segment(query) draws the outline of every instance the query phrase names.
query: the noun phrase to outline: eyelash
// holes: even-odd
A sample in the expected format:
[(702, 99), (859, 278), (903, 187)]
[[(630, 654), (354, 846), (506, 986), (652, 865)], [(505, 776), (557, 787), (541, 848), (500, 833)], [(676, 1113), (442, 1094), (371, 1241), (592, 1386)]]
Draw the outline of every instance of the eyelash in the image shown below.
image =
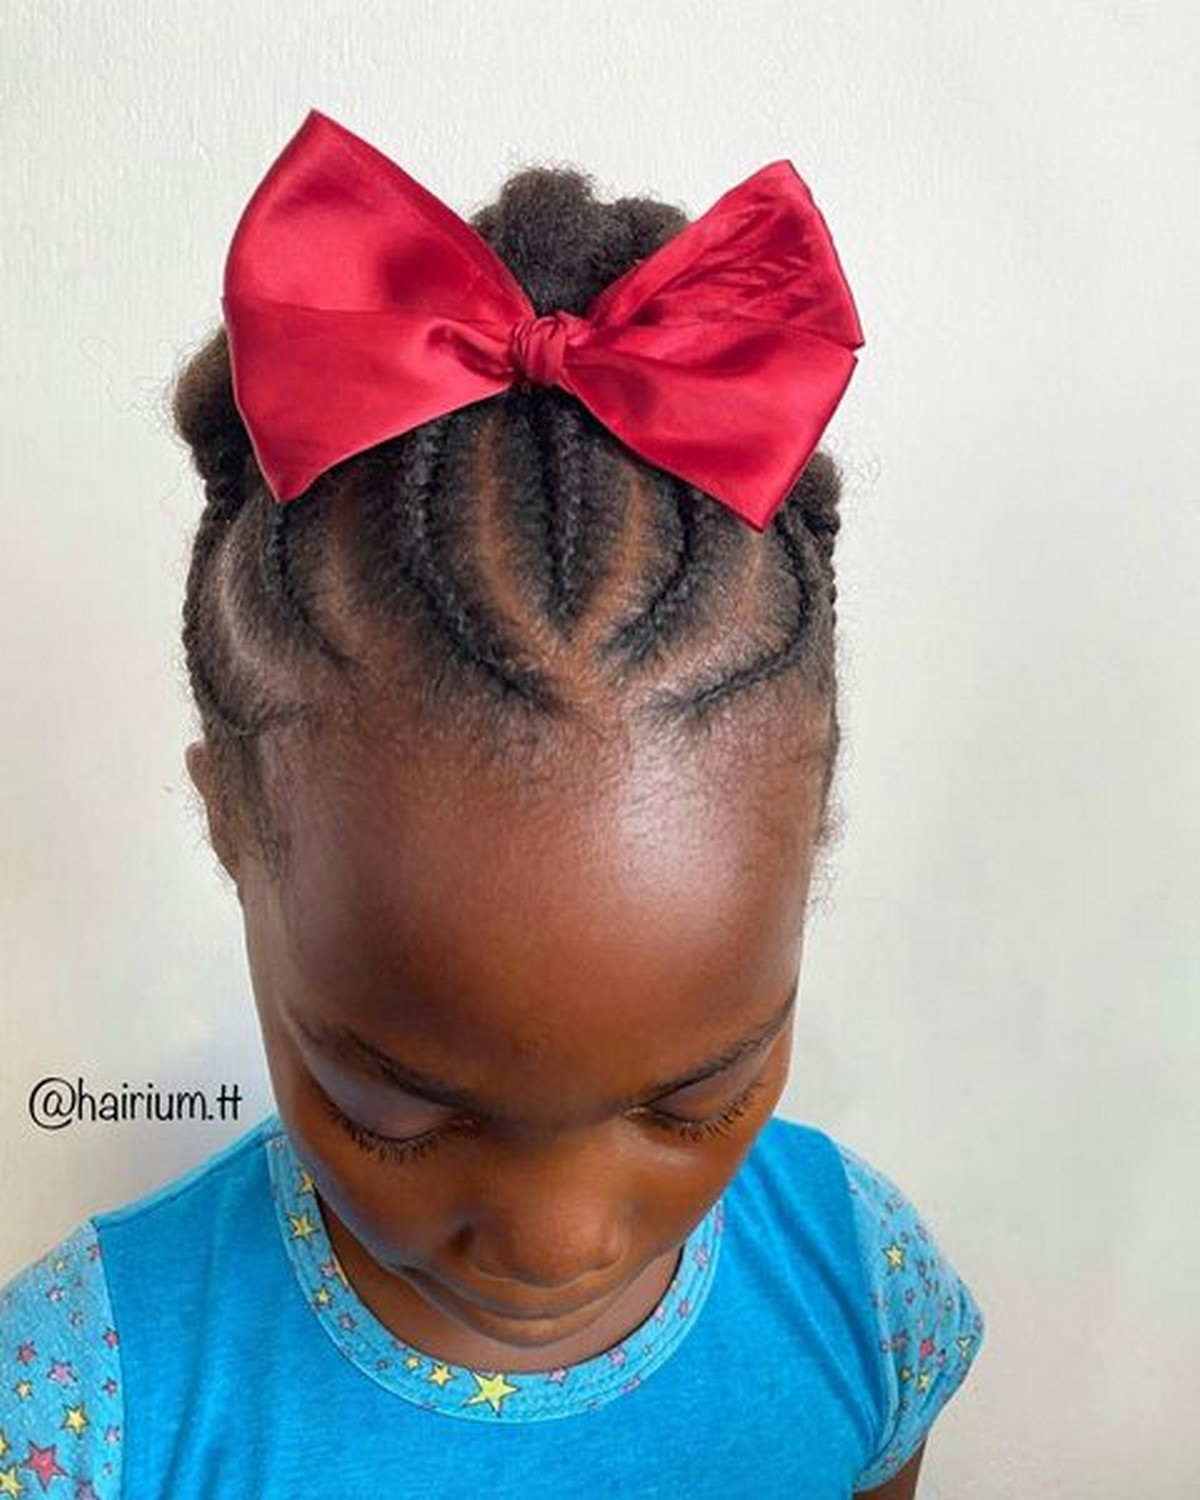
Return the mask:
[[(428, 1155), (449, 1134), (472, 1134), (477, 1124), (468, 1118), (458, 1119), (409, 1139), (388, 1137), (372, 1131), (346, 1116), (327, 1095), (321, 1094), (321, 1100), (329, 1116), (361, 1149), (388, 1162), (409, 1161)], [(647, 1107), (641, 1116), (655, 1126), (692, 1141), (730, 1133), (736, 1121), (745, 1114), (750, 1103), (763, 1086), (763, 1080), (757, 1077), (717, 1115), (701, 1120), (686, 1120)]]
[(761, 1077), (755, 1079), (717, 1115), (702, 1120), (685, 1120), (654, 1109), (647, 1109), (644, 1116), (649, 1123), (682, 1136), (689, 1140), (700, 1140), (716, 1135), (728, 1134), (737, 1120), (745, 1114), (751, 1101), (763, 1086)]
[(465, 1124), (448, 1124), (407, 1139), (392, 1138), (373, 1132), (344, 1114), (328, 1096), (322, 1095), (321, 1101), (328, 1115), (350, 1138), (361, 1149), (386, 1161), (412, 1160), (426, 1155), (433, 1150), (443, 1136), (452, 1130), (465, 1131), (471, 1128)]

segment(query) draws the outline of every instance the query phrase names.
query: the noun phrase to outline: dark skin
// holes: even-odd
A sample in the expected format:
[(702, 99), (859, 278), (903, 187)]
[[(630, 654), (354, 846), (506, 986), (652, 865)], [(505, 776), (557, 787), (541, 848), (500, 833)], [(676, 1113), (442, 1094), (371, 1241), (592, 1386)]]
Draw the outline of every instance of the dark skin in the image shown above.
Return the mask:
[[(534, 1371), (584, 1361), (615, 1345), (649, 1317), (674, 1277), (682, 1242), (728, 1185), (781, 1096), (788, 1076), (795, 992), (822, 799), (819, 768), (775, 751), (709, 743), (691, 753), (632, 741), (623, 733), (579, 740), (531, 787), (423, 753), (393, 720), (339, 750), (293, 748), (271, 795), (290, 837), (287, 878), (274, 879), (217, 804), (205, 743), (188, 747), (187, 767), (207, 806), (213, 847), (238, 888), (255, 997), (279, 1113), (312, 1175), (330, 1239), (353, 1289), (395, 1336), (439, 1359), (483, 1370)], [(426, 1097), (400, 1067), (453, 1088), (459, 1102)], [(738, 1046), (738, 1058), (702, 1080), (662, 1092)], [(355, 1141), (330, 1108), (397, 1148)], [(914, 1494), (918, 1453), (907, 1490), (894, 1481), (873, 1493), (888, 1500)]]

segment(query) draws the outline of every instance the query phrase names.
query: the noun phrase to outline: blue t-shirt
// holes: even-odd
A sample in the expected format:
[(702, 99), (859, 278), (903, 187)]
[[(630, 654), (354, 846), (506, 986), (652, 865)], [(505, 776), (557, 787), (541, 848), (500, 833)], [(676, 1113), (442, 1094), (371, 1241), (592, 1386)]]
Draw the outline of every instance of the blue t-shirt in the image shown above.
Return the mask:
[(768, 1500), (837, 1500), (884, 1483), (908, 1461), (975, 1358), (985, 1330), (979, 1307), (908, 1201), (888, 1178), (818, 1128), (771, 1118), (725, 1191), (689, 1236), (674, 1280), (654, 1313), (617, 1345), (579, 1364), (531, 1373), (466, 1368), (396, 1339), (352, 1290), (328, 1240), (312, 1180), (275, 1113), (203, 1164), (128, 1206), (94, 1216), (0, 1289), (0, 1496), (59, 1495), (65, 1500), (281, 1499), (310, 1494), (364, 1500), (387, 1494), (561, 1498), (577, 1488), (604, 1495), (712, 1500), (750, 1493)]

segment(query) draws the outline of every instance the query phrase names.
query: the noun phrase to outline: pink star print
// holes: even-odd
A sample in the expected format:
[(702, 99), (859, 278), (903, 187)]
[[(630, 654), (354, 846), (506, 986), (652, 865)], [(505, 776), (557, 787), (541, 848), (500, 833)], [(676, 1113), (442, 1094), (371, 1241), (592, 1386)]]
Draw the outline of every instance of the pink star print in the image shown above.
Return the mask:
[(32, 1468), (44, 1492), (48, 1488), (52, 1479), (60, 1476), (65, 1477), (68, 1472), (57, 1463), (56, 1445), (41, 1447), (30, 1441), (28, 1457), (21, 1461), (20, 1467)]

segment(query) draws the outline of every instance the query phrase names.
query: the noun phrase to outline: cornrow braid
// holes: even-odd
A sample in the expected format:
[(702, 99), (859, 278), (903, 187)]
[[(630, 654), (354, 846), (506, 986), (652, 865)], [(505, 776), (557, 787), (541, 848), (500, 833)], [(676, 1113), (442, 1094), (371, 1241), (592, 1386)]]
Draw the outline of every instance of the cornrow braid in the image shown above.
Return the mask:
[[(268, 855), (272, 822), (263, 789), (261, 745), (269, 731), (327, 723), (371, 694), (388, 694), (499, 761), (527, 770), (531, 732), (549, 744), (569, 721), (588, 721), (579, 683), (597, 683), (653, 731), (689, 735), (735, 716), (754, 699), (759, 714), (822, 710), (831, 732), (822, 749), (827, 790), (837, 749), (834, 551), (842, 480), (832, 457), (817, 450), (766, 530), (759, 535), (712, 497), (633, 455), (574, 398), (557, 388), (515, 386), (495, 397), (448, 414), (335, 465), (302, 496), (278, 506), (263, 481), (234, 400), (225, 329), (220, 329), (182, 368), (174, 392), (174, 420), (206, 485), (207, 502), (195, 535), (183, 613), (183, 639), (191, 685), (229, 814), (247, 812)], [(472, 223), (510, 268), (539, 315), (559, 308), (581, 314), (602, 288), (675, 235), (688, 221), (679, 209), (645, 198), (598, 203), (590, 178), (572, 168), (519, 170)], [(761, 698), (769, 683), (796, 689)]]
[(680, 718), (697, 727), (730, 699), (809, 662), (813, 655), (814, 596), (811, 553), (795, 535), (791, 514), (780, 510), (771, 521), (770, 530), (787, 564), (796, 595), (785, 641), (780, 646), (757, 655), (742, 665), (726, 665), (709, 679), (684, 690), (669, 690), (653, 694), (651, 702), (656, 720), (664, 725)]
[[(392, 554), (397, 569), (387, 575), (390, 587), (404, 579), (411, 582), (420, 592), (440, 633), (460, 664), (483, 672), (502, 692), (551, 713), (558, 699), (543, 672), (522, 662), (518, 649), (508, 641), (486, 602), (471, 596), (456, 573), (453, 557), (460, 510), (472, 502), (471, 492), (459, 473), (444, 479), (443, 468), (470, 451), (462, 424), (442, 421), (415, 432), (403, 469), (394, 476), (400, 492), (402, 528), (392, 519), (392, 537), (397, 543), (403, 535), (404, 552)], [(438, 504), (444, 493), (449, 503)]]
[(710, 523), (718, 519), (714, 510), (695, 505), (696, 491), (673, 475), (652, 470), (647, 481), (662, 498), (656, 516), (660, 548), (672, 561), (641, 611), (623, 622), (603, 644), (605, 654), (622, 658), (640, 670), (655, 651), (666, 653), (670, 648), (673, 633), (686, 627), (685, 607), (694, 599), (705, 575), (703, 564), (698, 565), (698, 550), (706, 516)]
[(547, 468), (550, 478), (548, 493), (552, 522), (548, 532), (553, 584), (550, 603), (552, 617), (568, 629), (577, 621), (586, 603), (585, 578), (581, 565), (583, 558), (583, 498), (589, 470), (586, 460), (589, 450), (580, 440), (576, 409), (563, 406), (559, 422), (550, 425), (546, 433)]
[(271, 508), (268, 535), (263, 560), (265, 577), (277, 606), (286, 613), (297, 631), (309, 640), (330, 661), (343, 666), (349, 664), (349, 658), (322, 630), (310, 612), (296, 586), (289, 555), (289, 538), (296, 512), (288, 505), (275, 505)]
[[(190, 600), (199, 594), (217, 553), (244, 501), (242, 484), (225, 450), (216, 456), (205, 482), (207, 502), (194, 539), (187, 583), (187, 595)], [(207, 733), (211, 725), (223, 735), (235, 737), (253, 737), (259, 730), (244, 723), (235, 709), (226, 707), (219, 674), (212, 670), (212, 655), (202, 634), (198, 608), (184, 611), (183, 641), (193, 693)], [(239, 454), (236, 459), (239, 467), (243, 457)]]

